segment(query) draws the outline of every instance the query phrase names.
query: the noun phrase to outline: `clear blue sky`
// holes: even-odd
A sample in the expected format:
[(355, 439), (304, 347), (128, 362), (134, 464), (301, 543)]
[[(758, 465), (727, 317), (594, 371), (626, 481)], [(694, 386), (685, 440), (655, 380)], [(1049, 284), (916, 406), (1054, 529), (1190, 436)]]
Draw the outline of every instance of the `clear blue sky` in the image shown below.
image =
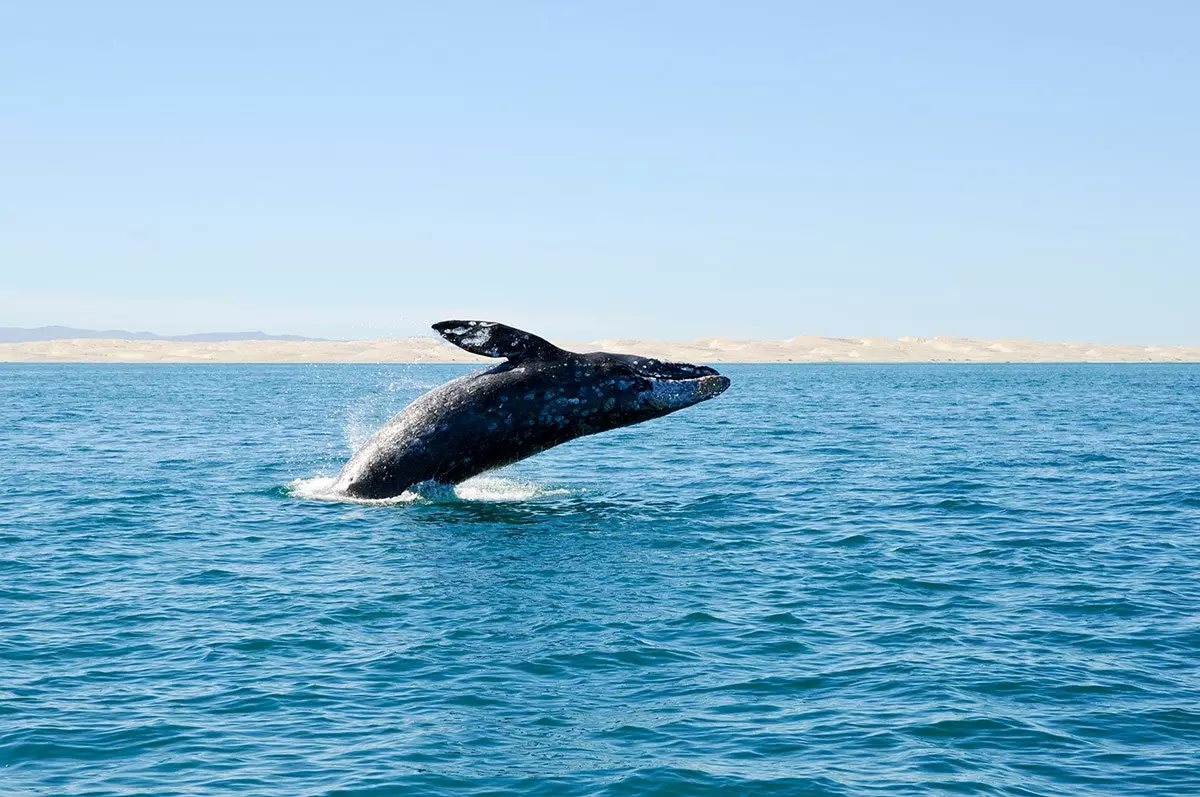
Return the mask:
[(51, 324), (136, 328), (169, 333), (252, 328), (340, 338), (415, 333), (442, 317), (492, 317), (559, 338), (937, 334), (1170, 343), (1200, 343), (1200, 2), (590, 2), (498, 3), (40, 2), (5, 2), (0, 15), (0, 326)]

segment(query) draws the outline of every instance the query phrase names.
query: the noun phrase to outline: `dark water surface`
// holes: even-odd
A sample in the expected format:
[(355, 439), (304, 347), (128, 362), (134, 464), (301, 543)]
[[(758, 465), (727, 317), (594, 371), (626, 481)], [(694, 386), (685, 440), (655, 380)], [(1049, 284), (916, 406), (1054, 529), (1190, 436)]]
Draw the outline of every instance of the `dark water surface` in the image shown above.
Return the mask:
[(735, 385), (723, 397), (664, 419), (567, 445), (460, 489), (461, 498), (381, 506), (307, 500), (316, 476), (332, 476), (355, 443), (420, 392), (466, 369), (454, 366), (234, 366), (0, 365), (0, 794), (426, 794), (1181, 795), (1200, 791), (1200, 366), (725, 366)]

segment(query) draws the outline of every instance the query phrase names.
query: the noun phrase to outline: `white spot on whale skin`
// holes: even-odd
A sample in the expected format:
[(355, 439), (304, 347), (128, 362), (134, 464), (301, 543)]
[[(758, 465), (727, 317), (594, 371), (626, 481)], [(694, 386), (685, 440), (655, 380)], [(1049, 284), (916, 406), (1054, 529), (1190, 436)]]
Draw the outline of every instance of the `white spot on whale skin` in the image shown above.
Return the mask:
[(462, 342), (470, 346), (482, 348), (489, 342), (491, 335), (485, 329), (462, 337)]

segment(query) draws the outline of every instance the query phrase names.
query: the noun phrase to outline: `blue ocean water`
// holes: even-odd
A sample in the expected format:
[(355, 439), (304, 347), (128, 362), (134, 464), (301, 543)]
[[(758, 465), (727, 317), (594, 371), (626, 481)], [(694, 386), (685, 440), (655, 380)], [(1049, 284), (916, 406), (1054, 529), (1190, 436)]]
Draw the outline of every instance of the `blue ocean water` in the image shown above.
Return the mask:
[(652, 423), (574, 442), (432, 500), (378, 506), (311, 499), (357, 444), (420, 392), (468, 369), (456, 366), (0, 365), (0, 795), (387, 794), (1179, 795), (1200, 792), (1200, 366), (739, 365), (722, 367), (735, 383), (725, 396)]

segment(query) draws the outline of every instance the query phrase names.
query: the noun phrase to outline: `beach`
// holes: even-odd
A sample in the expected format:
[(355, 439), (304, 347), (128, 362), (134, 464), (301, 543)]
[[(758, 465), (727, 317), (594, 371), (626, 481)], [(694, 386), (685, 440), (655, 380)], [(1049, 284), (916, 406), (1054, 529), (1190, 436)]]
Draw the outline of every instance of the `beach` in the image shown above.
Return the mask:
[[(1200, 362), (1200, 346), (1153, 346), (954, 337), (848, 338), (805, 335), (783, 340), (754, 340), (705, 337), (691, 342), (609, 339), (584, 342), (554, 341), (572, 351), (614, 351), (677, 361), (719, 363), (853, 362), (896, 363), (938, 362), (955, 363), (1049, 362)], [(237, 341), (206, 343), (141, 340), (76, 339), (0, 344), (0, 362), (167, 363), (205, 362), (220, 363), (369, 363), (414, 362), (440, 363), (487, 362), (433, 336), (353, 341)]]

